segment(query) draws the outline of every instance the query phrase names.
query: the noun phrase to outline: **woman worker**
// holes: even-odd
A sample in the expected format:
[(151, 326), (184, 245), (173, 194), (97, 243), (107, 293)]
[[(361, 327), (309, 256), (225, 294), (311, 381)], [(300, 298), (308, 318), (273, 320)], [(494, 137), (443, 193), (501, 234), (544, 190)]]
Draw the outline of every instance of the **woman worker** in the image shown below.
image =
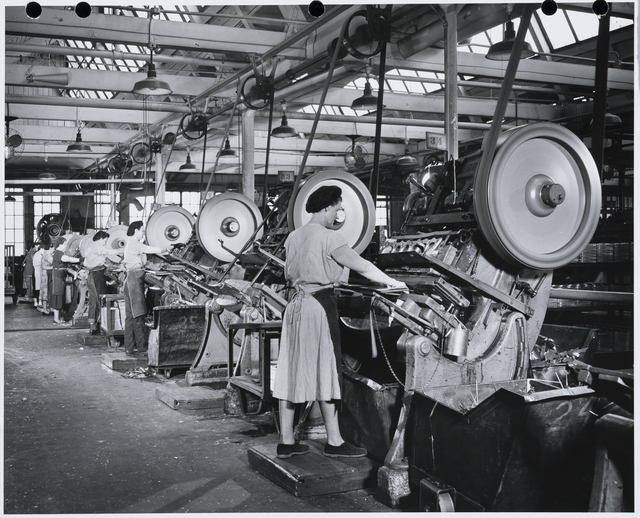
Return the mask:
[(90, 326), (90, 333), (95, 335), (100, 333), (99, 321), (100, 315), (99, 295), (108, 293), (107, 285), (105, 275), (107, 257), (114, 262), (121, 262), (124, 249), (113, 249), (106, 246), (109, 235), (106, 231), (99, 230), (92, 236), (92, 244), (88, 249), (85, 255), (84, 262), (84, 266), (88, 269), (87, 288), (89, 297), (88, 312), (88, 319)]
[(406, 289), (406, 285), (388, 276), (353, 250), (342, 235), (331, 229), (342, 206), (341, 189), (336, 186), (321, 186), (309, 196), (305, 208), (312, 216), (309, 222), (289, 235), (284, 245), (286, 252), (285, 278), (295, 289), (295, 293), (286, 308), (283, 317), (283, 326), (273, 392), (273, 396), (279, 399), (281, 441), (277, 447), (277, 456), (281, 458), (307, 453), (310, 446), (294, 441), (294, 415), (296, 403), (318, 401), (328, 435), (323, 455), (330, 457), (361, 457), (367, 454), (366, 450), (343, 441), (339, 427), (336, 402), (341, 399), (341, 354), (337, 306), (332, 287), (341, 279), (345, 267), (353, 270), (370, 280), (396, 288)]
[(145, 296), (145, 266), (147, 259), (146, 254), (162, 254), (169, 251), (158, 247), (152, 247), (144, 244), (144, 227), (142, 221), (135, 221), (130, 224), (127, 230), (128, 239), (124, 248), (124, 257), (122, 263), (125, 269), (126, 273), (123, 289), (125, 304), (125, 320), (124, 339), (125, 355), (130, 356), (136, 356), (135, 348), (140, 353), (146, 352), (148, 347), (148, 340), (145, 319), (147, 312)]
[(64, 262), (77, 263), (81, 262), (79, 258), (69, 256), (63, 253), (66, 246), (67, 242), (63, 237), (57, 237), (52, 244), (54, 250), (52, 254), (52, 272), (49, 296), (50, 306), (53, 310), (54, 318), (54, 324), (63, 325), (71, 325), (71, 322), (67, 322), (60, 316), (60, 312), (63, 308), (66, 285), (66, 281), (67, 271)]

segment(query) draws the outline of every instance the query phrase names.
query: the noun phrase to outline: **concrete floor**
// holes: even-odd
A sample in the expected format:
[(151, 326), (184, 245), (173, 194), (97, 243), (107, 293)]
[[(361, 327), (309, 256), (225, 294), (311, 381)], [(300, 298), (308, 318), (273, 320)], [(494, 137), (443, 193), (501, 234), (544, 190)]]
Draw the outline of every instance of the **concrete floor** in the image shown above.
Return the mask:
[(278, 438), (271, 413), (250, 417), (224, 415), (222, 410), (174, 410), (156, 398), (155, 392), (159, 384), (176, 382), (159, 376), (140, 380), (127, 378), (101, 364), (101, 354), (107, 351), (106, 340), (104, 346), (88, 347), (80, 344), (76, 335), (88, 333), (87, 329), (61, 328), (52, 325), (52, 316), (45, 316), (26, 303), (12, 304), (5, 298), (4, 325), (4, 513), (10, 514), (251, 512), (394, 512), (374, 499), (374, 490), (360, 490), (316, 497), (296, 497), (253, 470), (248, 464), (247, 451), (253, 445), (277, 442)]

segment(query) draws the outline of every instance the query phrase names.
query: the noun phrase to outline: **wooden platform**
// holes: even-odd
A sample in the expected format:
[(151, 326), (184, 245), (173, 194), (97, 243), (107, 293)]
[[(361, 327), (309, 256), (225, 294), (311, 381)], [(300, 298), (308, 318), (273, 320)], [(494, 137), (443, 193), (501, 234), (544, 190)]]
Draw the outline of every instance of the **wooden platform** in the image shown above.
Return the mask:
[(104, 335), (93, 335), (87, 332), (80, 332), (76, 334), (77, 340), (81, 345), (86, 346), (100, 348), (107, 346), (107, 337)]
[(102, 364), (115, 371), (124, 372), (140, 367), (148, 367), (148, 361), (146, 356), (134, 357), (127, 356), (123, 350), (122, 352), (110, 352), (102, 353), (101, 358)]
[(173, 409), (189, 410), (198, 409), (213, 409), (218, 408), (222, 409), (224, 405), (225, 389), (216, 389), (200, 386), (193, 387), (189, 386), (184, 386), (178, 383), (170, 383), (156, 388), (156, 397)]
[(277, 444), (260, 445), (253, 447), (248, 450), (249, 463), (252, 468), (270, 480), (298, 497), (339, 493), (372, 487), (376, 486), (378, 469), (381, 465), (368, 457), (354, 458), (329, 458), (324, 456), (322, 452), (326, 441), (303, 441), (310, 446), (311, 450), (308, 454), (293, 456), (288, 459), (279, 459), (276, 455)]

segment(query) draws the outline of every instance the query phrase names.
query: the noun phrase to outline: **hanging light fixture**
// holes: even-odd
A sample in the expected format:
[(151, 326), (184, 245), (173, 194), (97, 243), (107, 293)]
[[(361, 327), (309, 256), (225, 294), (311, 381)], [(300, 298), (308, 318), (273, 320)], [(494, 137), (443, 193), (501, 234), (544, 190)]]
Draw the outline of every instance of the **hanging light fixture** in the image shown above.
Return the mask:
[(16, 198), (10, 194), (6, 196), (5, 197), (5, 202), (16, 202)]
[(145, 95), (151, 95), (155, 96), (162, 95), (171, 95), (172, 90), (168, 83), (157, 78), (157, 75), (153, 61), (153, 48), (150, 44), (150, 61), (148, 67), (146, 79), (136, 82), (133, 88), (132, 92), (136, 94)]
[(409, 151), (408, 147), (409, 143), (408, 134), (408, 128), (409, 127), (405, 126), (405, 141), (404, 139), (405, 147), (405, 154), (396, 161), (396, 166), (401, 170), (406, 170), (416, 168), (418, 167), (418, 161), (414, 156), (409, 155)]
[(288, 120), (286, 114), (286, 100), (281, 102), (282, 111), (283, 115), (282, 114), (281, 125), (278, 127), (273, 129), (271, 133), (271, 137), (282, 138), (292, 138), (298, 136), (298, 132), (292, 127), (288, 125)]
[(76, 127), (78, 128), (75, 143), (71, 144), (67, 147), (67, 152), (92, 152), (91, 147), (87, 144), (83, 143), (81, 133), (82, 123), (79, 119), (79, 109), (80, 108), (76, 107)]
[(237, 155), (236, 154), (235, 150), (230, 147), (230, 142), (228, 138), (227, 137), (224, 148), (217, 154), (222, 158), (225, 157), (234, 157)]
[(153, 55), (156, 45), (151, 42), (151, 24), (152, 16), (160, 13), (159, 8), (155, 7), (149, 13), (149, 40), (148, 47), (150, 50), (150, 60), (147, 71), (147, 78), (143, 80), (136, 82), (133, 88), (132, 92), (136, 94), (157, 96), (160, 95), (170, 95), (172, 90), (168, 83), (165, 82), (158, 79), (153, 61)]
[[(503, 41), (493, 44), (490, 48), (485, 57), (490, 60), (499, 61), (508, 61), (511, 55), (515, 40), (516, 33), (514, 28), (514, 24), (511, 20), (511, 14), (508, 10), (508, 20), (505, 26), (504, 38)], [(528, 58), (535, 54), (529, 43), (525, 41), (520, 55), (520, 59)]]
[[(356, 99), (352, 102), (351, 109), (356, 110), (368, 110), (377, 109), (378, 101), (377, 96), (373, 95), (372, 88), (369, 81), (369, 78), (372, 68), (370, 64), (365, 67), (366, 80), (364, 88), (364, 94), (360, 97)], [(384, 103), (381, 108), (385, 108)]]
[(179, 168), (180, 171), (191, 170), (197, 170), (198, 168), (196, 165), (191, 162), (189, 148), (187, 148), (187, 153), (186, 162), (182, 165)]
[(67, 152), (91, 152), (92, 150), (90, 146), (82, 141), (81, 130), (79, 127), (78, 129), (75, 143), (71, 144), (67, 147)]
[(57, 178), (55, 174), (50, 172), (49, 170), (48, 161), (48, 157), (46, 151), (46, 142), (44, 145), (44, 157), (43, 157), (45, 164), (45, 171), (39, 174), (38, 177), (39, 180), (56, 180)]

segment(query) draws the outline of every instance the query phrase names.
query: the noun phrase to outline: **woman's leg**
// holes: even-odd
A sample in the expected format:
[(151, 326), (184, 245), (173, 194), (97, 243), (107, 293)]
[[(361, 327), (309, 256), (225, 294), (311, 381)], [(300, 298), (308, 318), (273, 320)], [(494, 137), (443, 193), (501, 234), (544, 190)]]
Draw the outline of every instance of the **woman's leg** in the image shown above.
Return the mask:
[(279, 400), (280, 422), (280, 430), (281, 438), (280, 442), (284, 444), (294, 444), (295, 441), (294, 436), (294, 422), (295, 406), (292, 402), (285, 400)]
[(341, 435), (339, 427), (337, 406), (335, 401), (320, 401), (319, 404), (325, 425), (327, 436), (327, 443), (333, 446), (340, 446), (344, 441)]

